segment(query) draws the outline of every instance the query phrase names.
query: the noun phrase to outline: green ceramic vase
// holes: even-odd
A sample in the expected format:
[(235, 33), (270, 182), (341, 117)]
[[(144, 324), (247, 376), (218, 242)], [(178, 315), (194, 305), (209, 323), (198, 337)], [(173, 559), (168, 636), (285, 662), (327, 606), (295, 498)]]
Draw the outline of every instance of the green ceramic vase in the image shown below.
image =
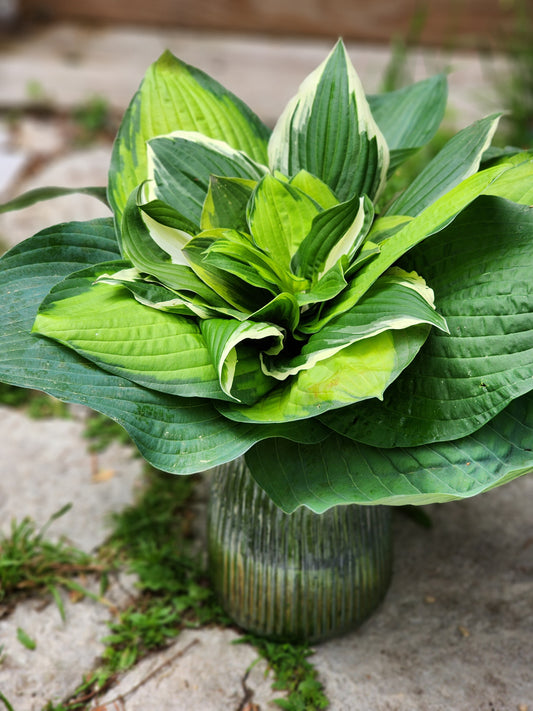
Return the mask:
[(280, 510), (253, 480), (242, 458), (217, 468), (212, 472), (208, 522), (209, 565), (213, 584), (224, 609), (237, 624), (249, 632), (274, 639), (295, 642), (318, 642), (347, 632), (359, 625), (381, 602), (389, 585), (392, 569), (392, 545), (389, 507), (374, 506), (337, 506), (319, 515), (303, 507), (288, 515)]

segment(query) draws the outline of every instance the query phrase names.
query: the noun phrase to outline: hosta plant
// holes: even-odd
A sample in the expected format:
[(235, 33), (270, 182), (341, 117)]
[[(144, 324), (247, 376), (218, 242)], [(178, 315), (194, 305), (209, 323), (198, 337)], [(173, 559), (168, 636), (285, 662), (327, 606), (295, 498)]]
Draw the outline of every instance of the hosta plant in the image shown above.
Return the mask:
[[(41, 389), (61, 399), (86, 404), (124, 425), (145, 458), (160, 469), (179, 474), (198, 472), (244, 455), (254, 479), (286, 513), (303, 505), (319, 513), (337, 504), (424, 504), (472, 496), (518, 477), (532, 469), (533, 388), (533, 160), (528, 153), (488, 150), (500, 117), (491, 115), (459, 131), (399, 196), (392, 194), (389, 181), (403, 161), (432, 138), (442, 119), (446, 101), (446, 79), (441, 75), (388, 94), (366, 97), (341, 41), (305, 81), (271, 130), (242, 102), (207, 75), (166, 53), (150, 68), (125, 115), (112, 154), (106, 198), (113, 212), (109, 218), (50, 226), (8, 252), (1, 261), (0, 378), (8, 383)], [(62, 191), (52, 189), (23, 196), (3, 208), (10, 209)], [(104, 190), (88, 189), (105, 200)]]

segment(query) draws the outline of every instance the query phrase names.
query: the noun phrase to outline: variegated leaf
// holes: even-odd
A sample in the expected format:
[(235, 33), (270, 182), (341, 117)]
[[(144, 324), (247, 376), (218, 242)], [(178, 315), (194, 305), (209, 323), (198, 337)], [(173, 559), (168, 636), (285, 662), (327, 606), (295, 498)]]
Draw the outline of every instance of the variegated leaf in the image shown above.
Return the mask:
[(385, 140), (372, 115), (362, 86), (343, 44), (340, 40), (326, 60), (305, 79), (295, 97), (290, 101), (274, 128), (268, 147), (270, 166), (291, 178), (303, 169), (319, 178), (329, 186), (341, 202), (366, 193), (371, 199), (376, 199), (385, 183), (389, 162), (389, 151)]

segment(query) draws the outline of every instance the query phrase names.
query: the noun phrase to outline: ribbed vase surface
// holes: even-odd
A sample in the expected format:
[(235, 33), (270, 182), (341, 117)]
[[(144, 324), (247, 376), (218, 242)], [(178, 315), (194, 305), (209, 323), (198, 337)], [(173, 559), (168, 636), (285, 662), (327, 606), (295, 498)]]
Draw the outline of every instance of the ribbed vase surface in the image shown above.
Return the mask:
[(253, 480), (242, 458), (213, 470), (209, 509), (208, 540), (211, 578), (216, 591), (225, 610), (240, 627), (257, 634), (279, 640), (317, 642), (346, 632), (360, 624), (377, 606), (385, 595), (392, 573), (392, 547), (389, 508), (357, 505), (337, 506), (319, 515), (303, 507), (288, 515), (279, 509)]

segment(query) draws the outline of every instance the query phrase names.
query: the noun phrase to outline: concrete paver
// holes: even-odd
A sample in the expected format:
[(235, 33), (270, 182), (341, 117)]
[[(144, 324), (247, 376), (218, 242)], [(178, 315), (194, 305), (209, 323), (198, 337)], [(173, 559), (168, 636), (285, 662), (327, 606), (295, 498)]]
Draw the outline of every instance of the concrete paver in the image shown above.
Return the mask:
[[(0, 665), (0, 690), (16, 711), (41, 711), (49, 701), (57, 703), (70, 696), (75, 688), (81, 684), (84, 675), (93, 669), (104, 650), (102, 639), (110, 633), (107, 624), (113, 617), (110, 608), (105, 605), (86, 598), (78, 602), (71, 601), (68, 596), (62, 595), (65, 612), (65, 621), (61, 619), (58, 609), (53, 602), (43, 603), (43, 599), (31, 599), (19, 603), (13, 613), (5, 619), (0, 619), (0, 633), (2, 661)], [(106, 594), (106, 599), (111, 603), (119, 606), (125, 603), (127, 596), (121, 585), (114, 583)], [(35, 642), (35, 649), (28, 649), (16, 638), (20, 628)], [(88, 588), (94, 587), (90, 581), (83, 581)]]
[[(133, 457), (132, 447), (113, 445), (102, 454), (92, 455), (87, 450), (87, 441), (83, 436), (83, 419), (30, 419), (27, 415), (7, 407), (0, 407), (0, 429), (2, 433), (3, 451), (0, 467), (0, 523), (2, 532), (8, 534), (13, 519), (19, 522), (27, 516), (34, 520), (38, 529), (65, 504), (72, 503), (72, 508), (54, 522), (47, 533), (49, 539), (64, 538), (68, 543), (90, 553), (104, 542), (111, 530), (110, 513), (119, 511), (132, 502), (137, 488), (141, 485), (142, 461)], [(104, 648), (101, 639), (108, 633), (107, 622), (113, 618), (110, 606), (86, 598), (76, 603), (63, 595), (66, 620), (62, 620), (58, 609), (51, 601), (47, 604), (40, 598), (26, 600), (18, 604), (13, 614), (3, 617), (0, 609), (0, 689), (17, 711), (40, 711), (49, 699), (59, 701), (72, 693), (82, 680), (82, 676), (94, 667)], [(123, 576), (105, 594), (110, 605), (119, 607), (131, 601), (135, 593), (131, 576)], [(37, 643), (35, 650), (26, 649), (16, 637), (20, 627)], [(81, 582), (91, 588), (89, 580)]]
[(384, 604), (377, 614), (353, 634), (318, 647), (314, 661), (328, 690), (332, 711), (345, 709), (383, 711), (391, 709), (426, 711), (517, 711), (524, 708), (533, 709), (533, 523), (531, 513), (533, 477), (527, 476), (508, 485), (470, 500), (425, 508), (433, 521), (433, 529), (426, 530), (398, 514), (395, 519), (395, 570), (392, 584)]
[(101, 454), (90, 454), (87, 449), (88, 443), (83, 437), (83, 421), (66, 419), (30, 419), (25, 415), (9, 408), (0, 407), (0, 425), (2, 433), (9, 433), (3, 439), (3, 454), (0, 466), (0, 525), (3, 532), (7, 534), (12, 517), (20, 520), (29, 515), (40, 528), (56, 512), (69, 502), (73, 505), (69, 512), (55, 521), (49, 532), (54, 539), (65, 535), (71, 544), (89, 552), (101, 545), (110, 533), (109, 515), (115, 511), (119, 511), (132, 502), (142, 474), (142, 459), (133, 457), (131, 448), (114, 444)]
[[(0, 519), (3, 533), (8, 533), (11, 520), (30, 516), (40, 527), (64, 504), (71, 502), (73, 508), (52, 524), (47, 536), (53, 539), (61, 537), (88, 553), (101, 545), (109, 534), (109, 515), (132, 502), (135, 492), (142, 483), (142, 460), (133, 456), (133, 448), (113, 444), (102, 454), (92, 455), (88, 452), (81, 419), (30, 419), (24, 413), (0, 406), (0, 431), (6, 434), (0, 471)], [(59, 702), (71, 693), (94, 667), (105, 648), (101, 641), (108, 633), (107, 623), (113, 619), (113, 610), (131, 603), (135, 596), (134, 579), (122, 574), (106, 593), (107, 605), (85, 598), (75, 603), (64, 595), (65, 617), (63, 622), (56, 606), (37, 598), (20, 602), (13, 613), (4, 617), (0, 608), (0, 690), (17, 711), (40, 711), (49, 700)], [(252, 673), (247, 672), (257, 660), (257, 653), (250, 645), (232, 644), (239, 635), (234, 631), (214, 628), (186, 632), (167, 650), (151, 655), (127, 674), (106, 698), (127, 697), (127, 711), (150, 708), (150, 703), (157, 703), (158, 711), (200, 708), (205, 711), (237, 707), (246, 694), (264, 709), (276, 708), (270, 702), (281, 695), (272, 691), (265, 664), (259, 663)], [(37, 643), (34, 650), (27, 649), (16, 637), (20, 627)], [(199, 521), (205, 520), (202, 510), (197, 512)], [(91, 588), (91, 580), (82, 583)]]
[(234, 644), (239, 636), (235, 631), (218, 629), (202, 629), (183, 631), (177, 641), (163, 652), (149, 656), (123, 677), (119, 684), (103, 697), (98, 703), (105, 708), (113, 710), (113, 701), (121, 701), (123, 709), (129, 711), (144, 711), (153, 707), (160, 711), (220, 711), (224, 709), (236, 710), (254, 704), (263, 711), (279, 709), (273, 700), (284, 696), (279, 692), (273, 692), (271, 688), (272, 680), (264, 661), (257, 662), (257, 653), (247, 644)]

